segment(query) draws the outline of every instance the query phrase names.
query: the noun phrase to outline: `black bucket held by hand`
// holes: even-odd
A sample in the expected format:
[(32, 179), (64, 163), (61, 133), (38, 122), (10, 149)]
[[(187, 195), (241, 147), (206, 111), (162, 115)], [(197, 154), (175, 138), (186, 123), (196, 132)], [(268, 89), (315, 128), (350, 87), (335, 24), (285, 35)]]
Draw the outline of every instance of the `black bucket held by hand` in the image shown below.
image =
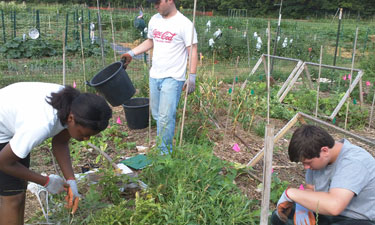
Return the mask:
[(127, 124), (130, 129), (142, 129), (147, 127), (148, 126), (149, 118), (149, 99), (147, 98), (132, 98), (123, 103), (123, 107), (125, 112), (125, 116), (127, 121)]
[(98, 92), (102, 94), (109, 103), (113, 106), (119, 106), (134, 95), (136, 91), (126, 71), (123, 67), (123, 62), (119, 61), (112, 64), (102, 70), (91, 79), (87, 84), (87, 85), (95, 88)]

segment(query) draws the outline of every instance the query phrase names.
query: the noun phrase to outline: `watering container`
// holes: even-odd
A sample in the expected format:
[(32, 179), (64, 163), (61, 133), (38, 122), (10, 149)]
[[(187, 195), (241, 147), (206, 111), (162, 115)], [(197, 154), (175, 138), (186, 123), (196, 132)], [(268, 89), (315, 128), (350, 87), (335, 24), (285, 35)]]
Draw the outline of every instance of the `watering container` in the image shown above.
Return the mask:
[(124, 102), (122, 105), (124, 109), (128, 127), (131, 129), (142, 129), (147, 127), (148, 126), (149, 118), (149, 99), (147, 98), (133, 98)]
[(125, 101), (130, 99), (135, 93), (135, 89), (126, 71), (123, 67), (123, 62), (119, 61), (112, 64), (108, 66), (95, 75), (87, 84), (87, 85), (95, 88), (98, 92), (102, 94), (109, 103), (113, 106), (118, 106), (125, 102)]

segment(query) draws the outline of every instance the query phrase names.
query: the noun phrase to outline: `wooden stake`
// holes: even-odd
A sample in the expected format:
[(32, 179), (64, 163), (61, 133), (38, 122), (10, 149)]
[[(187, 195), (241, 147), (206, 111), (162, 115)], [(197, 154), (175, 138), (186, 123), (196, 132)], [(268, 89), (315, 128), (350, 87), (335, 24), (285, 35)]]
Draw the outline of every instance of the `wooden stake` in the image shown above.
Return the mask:
[[(282, 137), (283, 137), (288, 130), (295, 125), (296, 122), (298, 122), (300, 115), (298, 112), (280, 131), (276, 134), (273, 140), (275, 142), (276, 142)], [(252, 167), (263, 157), (264, 153), (264, 148), (262, 149), (248, 162), (247, 166), (251, 166)]]
[(114, 57), (114, 61), (117, 61), (115, 46), (115, 39), (114, 32), (115, 34), (113, 23), (112, 14), (111, 12), (110, 19), (111, 23), (112, 35), (113, 47)]
[[(224, 144), (226, 143), (226, 136), (228, 125), (228, 123), (232, 106), (233, 99), (234, 93), (234, 89), (236, 81), (237, 72), (239, 60), (239, 56), (237, 56), (236, 67), (236, 72), (234, 73), (232, 85), (231, 90), (231, 96), (228, 110), (227, 115), (225, 127), (224, 134)], [(222, 146), (226, 147), (224, 145)]]
[(248, 63), (249, 69), (251, 68), (250, 61), (250, 51), (249, 40), (248, 36), (249, 38), (248, 26), (248, 22), (249, 22), (247, 19), (246, 28), (246, 37), (247, 47), (247, 51)]
[(270, 42), (271, 36), (270, 25), (270, 21), (268, 21), (268, 34), (267, 55), (268, 53), (267, 60), (267, 123), (269, 126), (270, 122)]
[(99, 32), (101, 43), (101, 49), (102, 63), (103, 68), (105, 64), (104, 61), (104, 43), (102, 31), (101, 21), (100, 10), (99, 0), (97, 0), (97, 4), (98, 16), (98, 22)]
[(261, 211), (261, 215), (260, 224), (263, 225), (267, 225), (268, 223), (269, 208), (270, 196), (271, 183), (272, 169), (272, 158), (273, 154), (274, 138), (274, 126), (269, 124), (266, 126), (265, 147), (264, 163), (263, 172), (263, 185), (262, 196)]
[[(83, 46), (82, 33), (82, 24), (80, 21), (80, 27), (79, 31), (80, 35), (80, 40), (81, 50), (82, 62), (83, 72), (84, 84), (86, 84), (86, 74), (85, 65), (84, 50)], [(87, 85), (84, 85), (84, 89), (86, 93), (87, 90)]]
[(373, 100), (372, 103), (370, 116), (368, 129), (369, 128), (370, 128), (372, 123), (373, 117), (374, 106), (375, 100), (375, 90), (374, 93)]
[(63, 84), (64, 86), (66, 82), (65, 81), (66, 77), (65, 62), (65, 44), (66, 38), (64, 30), (63, 32)]
[[(187, 71), (188, 73), (187, 80), (189, 80), (190, 72), (191, 68), (192, 54), (193, 50), (194, 34), (194, 27), (195, 23), (196, 11), (197, 0), (194, 0), (193, 20), (192, 25), (192, 32), (190, 49), (189, 58), (189, 71)], [(187, 82), (187, 86), (185, 90), (185, 94), (183, 112), (181, 126), (180, 139), (179, 144), (180, 148), (182, 145), (183, 135), (185, 116), (187, 101), (187, 99), (189, 87), (189, 82)]]
[[(358, 28), (357, 26), (356, 31), (354, 43), (352, 59), (351, 71), (350, 76), (351, 74), (351, 79), (349, 79), (349, 87), (351, 86), (353, 77), (353, 73), (355, 58), (356, 52), (356, 48), (358, 33)], [(344, 127), (346, 131), (347, 129), (347, 123), (349, 110), (350, 100), (347, 103), (346, 113), (345, 120), (345, 125)], [(349, 94), (348, 99), (350, 99), (350, 91)]]
[(114, 163), (111, 157), (100, 149), (100, 148), (96, 146), (91, 143), (87, 143), (88, 145), (89, 146), (96, 150), (109, 161), (114, 168), (114, 169), (118, 169), (118, 167), (116, 163)]
[(323, 46), (321, 46), (320, 53), (319, 68), (318, 79), (317, 88), (316, 103), (315, 116), (316, 118), (318, 114), (319, 102), (319, 96), (320, 82), (321, 72), (322, 58)]

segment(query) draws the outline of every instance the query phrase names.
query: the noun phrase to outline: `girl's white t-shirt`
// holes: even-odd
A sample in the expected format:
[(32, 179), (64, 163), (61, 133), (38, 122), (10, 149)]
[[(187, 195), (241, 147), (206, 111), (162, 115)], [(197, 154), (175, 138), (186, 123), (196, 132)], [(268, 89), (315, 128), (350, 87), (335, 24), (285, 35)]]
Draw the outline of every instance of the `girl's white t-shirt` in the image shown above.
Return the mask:
[(40, 144), (46, 139), (56, 135), (65, 129), (57, 116), (57, 111), (51, 105), (46, 102), (47, 96), (51, 96), (51, 93), (61, 91), (64, 87), (63, 85), (35, 82), (21, 82), (19, 83), (15, 83), (0, 89), (0, 143), (4, 143), (9, 142), (14, 154), (21, 158), (25, 158), (34, 147)]
[[(153, 51), (152, 66), (150, 70), (150, 77), (155, 78), (162, 78), (171, 77), (177, 80), (182, 81), (186, 80), (185, 76), (188, 56), (189, 53), (186, 48), (190, 46), (192, 41), (192, 31), (193, 25), (190, 20), (178, 11), (175, 16), (167, 19), (164, 19), (159, 13), (154, 15), (149, 22), (148, 29), (148, 38), (153, 40)], [(197, 44), (197, 34), (194, 28), (194, 33), (193, 44)]]

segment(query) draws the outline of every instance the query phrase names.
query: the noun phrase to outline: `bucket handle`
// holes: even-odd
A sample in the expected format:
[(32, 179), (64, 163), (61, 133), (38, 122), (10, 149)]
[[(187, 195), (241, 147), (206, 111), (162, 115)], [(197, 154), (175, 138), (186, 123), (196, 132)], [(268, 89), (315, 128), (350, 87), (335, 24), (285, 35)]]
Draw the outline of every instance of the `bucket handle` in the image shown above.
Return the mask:
[(125, 57), (120, 59), (120, 64), (121, 62), (122, 66), (124, 69), (125, 71), (127, 68), (127, 66), (125, 64)]

